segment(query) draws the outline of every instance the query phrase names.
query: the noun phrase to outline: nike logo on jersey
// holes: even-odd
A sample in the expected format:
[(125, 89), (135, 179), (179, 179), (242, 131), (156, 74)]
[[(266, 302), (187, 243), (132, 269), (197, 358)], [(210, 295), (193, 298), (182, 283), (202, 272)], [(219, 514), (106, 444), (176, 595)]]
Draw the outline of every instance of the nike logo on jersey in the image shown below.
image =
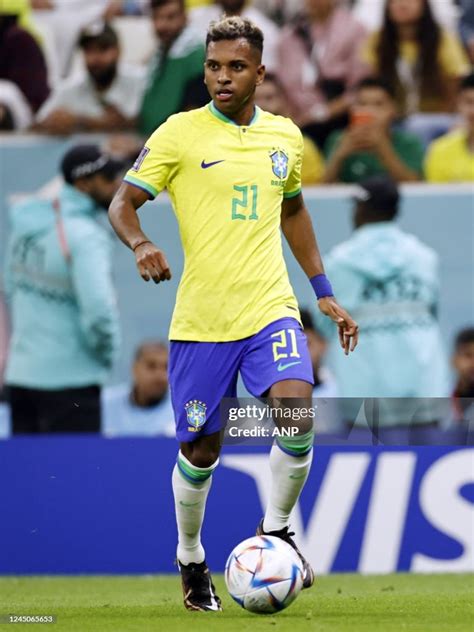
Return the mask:
[(292, 362), (284, 364), (283, 364), (280, 362), (277, 367), (277, 369), (280, 373), (281, 372), (293, 366), (301, 364), (301, 361), (294, 361), (296, 362)]
[(205, 160), (202, 160), (201, 164), (201, 168), (204, 169), (206, 169), (213, 166), (223, 162), (226, 160), (219, 160), (211, 162), (206, 163)]

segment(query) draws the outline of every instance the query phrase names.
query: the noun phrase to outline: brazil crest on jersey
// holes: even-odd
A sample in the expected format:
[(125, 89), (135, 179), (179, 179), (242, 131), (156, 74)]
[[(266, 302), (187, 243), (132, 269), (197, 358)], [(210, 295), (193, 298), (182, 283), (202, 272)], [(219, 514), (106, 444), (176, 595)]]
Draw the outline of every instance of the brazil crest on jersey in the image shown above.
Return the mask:
[[(250, 126), (239, 126), (227, 118), (211, 103), (203, 108), (171, 116), (149, 139), (133, 167), (126, 175), (125, 181), (143, 189), (153, 198), (166, 187), (169, 192), (178, 222), (185, 258), (184, 271), (179, 285), (169, 339), (214, 342), (237, 340), (253, 335), (270, 323), (284, 317), (299, 317), (297, 302), (290, 285), (282, 251), (280, 224), (282, 199), (297, 196), (301, 189), (301, 168), (303, 153), (303, 142), (300, 130), (287, 118), (272, 115), (257, 108)], [(159, 244), (166, 251), (167, 244)]]

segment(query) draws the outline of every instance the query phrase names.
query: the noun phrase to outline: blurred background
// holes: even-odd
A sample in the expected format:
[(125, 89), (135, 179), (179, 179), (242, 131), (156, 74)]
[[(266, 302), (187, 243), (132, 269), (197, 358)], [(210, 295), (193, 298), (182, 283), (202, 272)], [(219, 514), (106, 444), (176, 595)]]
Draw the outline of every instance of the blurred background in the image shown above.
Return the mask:
[[(319, 316), (312, 289), (284, 243), (284, 251), (311, 352), (319, 414), (315, 427), (320, 445), (313, 471), (292, 520), (317, 572), (474, 571), (472, 450), (461, 446), (472, 443), (474, 379), (474, 0), (0, 0), (0, 440), (0, 504), (11, 509), (0, 523), (0, 574), (172, 572), (175, 531), (169, 480), (177, 449), (167, 375), (168, 351), (167, 334), (183, 261), (177, 225), (166, 192), (139, 212), (146, 232), (165, 252), (174, 275), (170, 284), (144, 284), (135, 270), (134, 257), (111, 232), (105, 210), (125, 171), (134, 163), (149, 135), (173, 113), (204, 106), (210, 100), (202, 84), (207, 25), (224, 14), (248, 17), (264, 31), (267, 78), (256, 94), (260, 108), (292, 118), (302, 130), (305, 147), (303, 170), (304, 195), (336, 295), (360, 324), (360, 346), (352, 357), (344, 358), (329, 324)], [(226, 552), (254, 530), (269, 492), (266, 447), (229, 446), (216, 475), (204, 537), (220, 544), (208, 553), (211, 568), (222, 570)], [(240, 516), (224, 533), (213, 516), (223, 511)], [(238, 499), (227, 490), (239, 487)]]

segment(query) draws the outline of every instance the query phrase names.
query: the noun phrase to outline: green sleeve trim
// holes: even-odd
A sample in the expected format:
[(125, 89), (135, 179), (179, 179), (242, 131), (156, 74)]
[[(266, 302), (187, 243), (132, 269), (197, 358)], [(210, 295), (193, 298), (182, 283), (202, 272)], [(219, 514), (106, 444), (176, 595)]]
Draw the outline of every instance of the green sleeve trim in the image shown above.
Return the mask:
[(299, 189), (293, 192), (284, 192), (283, 196), (285, 200), (286, 199), (290, 199), (295, 197), (301, 194), (302, 190), (300, 187)]
[(141, 189), (147, 192), (153, 199), (159, 194), (158, 190), (148, 183), (142, 180), (128, 174), (124, 177), (124, 181)]

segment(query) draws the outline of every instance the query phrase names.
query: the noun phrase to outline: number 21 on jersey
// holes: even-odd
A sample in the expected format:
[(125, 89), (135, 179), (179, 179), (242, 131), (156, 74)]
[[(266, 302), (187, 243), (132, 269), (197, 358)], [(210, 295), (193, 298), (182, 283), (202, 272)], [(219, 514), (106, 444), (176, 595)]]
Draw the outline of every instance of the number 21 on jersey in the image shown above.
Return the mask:
[(281, 359), (292, 358), (301, 358), (297, 348), (297, 344), (296, 333), (294, 329), (283, 329), (270, 335), (276, 340), (272, 343), (273, 357), (275, 363)]
[(258, 186), (254, 184), (249, 186), (248, 185), (242, 186), (234, 185), (233, 190), (239, 195), (232, 197), (232, 220), (257, 220), (258, 218), (257, 212), (258, 192)]

